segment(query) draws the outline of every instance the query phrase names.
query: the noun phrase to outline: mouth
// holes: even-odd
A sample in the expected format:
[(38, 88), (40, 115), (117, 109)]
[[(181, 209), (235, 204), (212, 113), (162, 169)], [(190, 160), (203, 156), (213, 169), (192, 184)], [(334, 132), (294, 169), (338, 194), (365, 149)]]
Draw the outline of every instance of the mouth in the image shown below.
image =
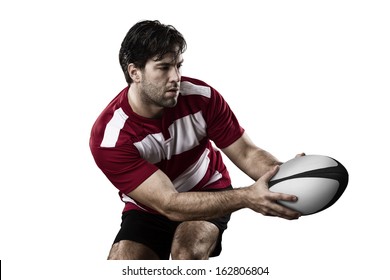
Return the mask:
[(178, 96), (179, 92), (179, 88), (173, 88), (169, 89), (165, 92), (169, 95), (166, 97), (172, 97), (176, 98)]
[(178, 92), (179, 90), (179, 88), (171, 88), (166, 91), (168, 92)]
[(167, 92), (173, 94), (178, 94), (179, 92), (179, 88), (171, 88), (166, 91)]

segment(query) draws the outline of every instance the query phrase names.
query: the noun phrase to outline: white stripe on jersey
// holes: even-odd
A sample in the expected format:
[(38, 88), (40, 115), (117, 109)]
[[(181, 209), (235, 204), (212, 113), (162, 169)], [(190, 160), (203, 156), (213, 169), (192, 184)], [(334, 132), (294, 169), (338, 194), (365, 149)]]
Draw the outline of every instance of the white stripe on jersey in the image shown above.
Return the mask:
[(169, 126), (168, 130), (170, 134), (170, 138), (165, 140), (162, 133), (148, 134), (143, 140), (134, 143), (134, 144), (140, 153), (141, 157), (153, 164), (157, 163), (165, 159), (170, 160), (173, 155), (177, 155), (187, 151), (199, 145), (199, 143), (206, 135), (206, 130), (207, 126), (201, 111), (197, 112), (198, 113), (188, 115), (175, 121)]
[(222, 174), (220, 172), (216, 171), (215, 172), (210, 179), (202, 188), (204, 188), (209, 185), (217, 181), (222, 178)]
[(112, 118), (107, 124), (105, 128), (104, 135), (103, 139), (100, 146), (103, 147), (115, 147), (117, 141), (120, 133), (120, 130), (123, 128), (126, 121), (128, 117), (121, 108), (118, 108), (114, 113)]
[(210, 87), (206, 86), (196, 85), (187, 81), (183, 81), (180, 85), (180, 93), (185, 96), (186, 95), (201, 95), (206, 97), (209, 98), (211, 97), (211, 91)]
[(146, 209), (141, 206), (134, 200), (130, 197), (123, 193), (122, 194), (122, 201), (125, 202), (129, 202), (136, 205), (142, 209), (146, 211), (147, 211)]
[(198, 161), (189, 167), (178, 177), (172, 182), (178, 192), (185, 192), (191, 190), (195, 185), (199, 183), (201, 179), (205, 176), (209, 165), (210, 160), (208, 156), (210, 151), (209, 149), (205, 149), (204, 153), (199, 157)]

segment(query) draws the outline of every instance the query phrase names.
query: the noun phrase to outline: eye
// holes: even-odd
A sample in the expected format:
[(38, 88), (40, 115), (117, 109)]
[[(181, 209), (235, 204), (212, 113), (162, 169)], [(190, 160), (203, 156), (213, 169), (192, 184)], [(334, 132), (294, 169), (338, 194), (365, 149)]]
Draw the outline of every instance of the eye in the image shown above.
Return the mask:
[(171, 66), (170, 64), (166, 63), (160, 63), (162, 64), (158, 64), (157, 69), (164, 71), (168, 71)]

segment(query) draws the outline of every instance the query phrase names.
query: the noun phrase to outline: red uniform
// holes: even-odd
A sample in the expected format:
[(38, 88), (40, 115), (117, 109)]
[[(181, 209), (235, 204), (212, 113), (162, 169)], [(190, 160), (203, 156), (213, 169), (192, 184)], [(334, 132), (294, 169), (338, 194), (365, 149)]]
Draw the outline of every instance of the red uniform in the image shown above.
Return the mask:
[(186, 77), (182, 77), (177, 105), (172, 108), (165, 108), (161, 119), (150, 119), (142, 117), (133, 112), (129, 104), (127, 96), (128, 86), (118, 94), (104, 110), (96, 121), (92, 129), (90, 141), (90, 146), (95, 162), (111, 182), (119, 191), (121, 198), (125, 203), (124, 211), (134, 209), (154, 212), (126, 195), (136, 188), (146, 179), (159, 169), (165, 173), (179, 192), (198, 191), (209, 189), (223, 189), (231, 185), (229, 174), (223, 162), (220, 152), (213, 147), (211, 140), (218, 148), (225, 148), (240, 138), (244, 131), (226, 102), (217, 91), (202, 81)]

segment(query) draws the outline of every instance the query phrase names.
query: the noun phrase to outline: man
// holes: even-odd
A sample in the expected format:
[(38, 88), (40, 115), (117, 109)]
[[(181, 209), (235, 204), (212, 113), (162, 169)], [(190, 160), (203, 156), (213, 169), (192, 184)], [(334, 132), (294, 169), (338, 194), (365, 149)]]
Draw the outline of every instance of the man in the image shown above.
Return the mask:
[[(248, 208), (265, 215), (277, 216), (287, 219), (297, 219), (301, 214), (277, 204), (277, 200), (296, 201), (296, 197), (290, 195), (270, 192), (267, 183), (278, 170), (279, 161), (269, 153), (253, 144), (220, 94), (213, 88), (201, 81), (181, 76), (180, 70), (186, 45), (184, 38), (174, 27), (161, 24), (157, 21), (143, 21), (133, 25), (122, 42), (119, 56), (128, 86), (116, 96), (98, 118), (92, 129), (90, 147), (97, 165), (119, 191), (120, 197), (125, 204), (121, 227), (107, 259), (197, 259), (206, 259), (220, 254), (222, 235), (233, 212), (243, 208)], [(219, 151), (213, 146), (212, 142), (228, 156), (230, 160), (255, 181), (252, 186), (232, 189), (229, 175)]]

